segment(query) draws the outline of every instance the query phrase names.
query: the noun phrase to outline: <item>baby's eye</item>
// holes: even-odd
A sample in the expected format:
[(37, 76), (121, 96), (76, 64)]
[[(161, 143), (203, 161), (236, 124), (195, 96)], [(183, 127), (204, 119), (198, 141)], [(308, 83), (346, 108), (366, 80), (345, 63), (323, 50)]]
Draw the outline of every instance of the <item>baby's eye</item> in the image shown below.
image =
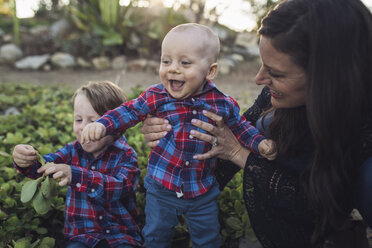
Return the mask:
[(187, 61), (181, 61), (182, 66), (183, 65), (188, 65), (192, 63), (188, 61)]
[(162, 63), (165, 64), (169, 64), (171, 62), (168, 60), (162, 60)]
[(75, 122), (81, 122), (83, 120), (79, 119), (75, 119)]

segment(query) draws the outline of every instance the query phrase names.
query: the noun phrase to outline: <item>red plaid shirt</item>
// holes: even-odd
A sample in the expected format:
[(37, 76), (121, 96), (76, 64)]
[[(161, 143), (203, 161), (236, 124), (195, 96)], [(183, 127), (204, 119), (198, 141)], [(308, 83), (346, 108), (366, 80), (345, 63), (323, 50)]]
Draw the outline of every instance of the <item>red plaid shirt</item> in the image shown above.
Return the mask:
[[(43, 156), (46, 162), (62, 163), (71, 165), (72, 180), (67, 192), (66, 198), (65, 219), (65, 235), (66, 239), (83, 243), (90, 247), (94, 247), (101, 240), (106, 239), (111, 246), (115, 247), (121, 244), (129, 244), (135, 246), (142, 246), (141, 232), (135, 221), (137, 214), (135, 198), (135, 190), (139, 175), (139, 170), (137, 164), (137, 156), (135, 152), (128, 144), (123, 135), (96, 158), (91, 154), (84, 151), (78, 141), (66, 145), (55, 153), (51, 153)], [(14, 164), (18, 171), (27, 177), (36, 178), (42, 176), (35, 171), (42, 165), (36, 161), (34, 165), (23, 169)]]
[(147, 114), (151, 114), (158, 117), (168, 119), (172, 127), (172, 131), (168, 132), (166, 136), (160, 140), (159, 144), (153, 150), (150, 155), (147, 173), (158, 182), (168, 189), (178, 192), (182, 191), (185, 198), (193, 198), (207, 192), (210, 187), (215, 183), (215, 178), (214, 171), (216, 167), (216, 158), (205, 160), (197, 160), (192, 157), (196, 154), (201, 154), (211, 150), (211, 144), (197, 139), (190, 136), (190, 130), (197, 130), (205, 133), (205, 131), (197, 128), (191, 124), (191, 119), (198, 119), (212, 124), (216, 124), (201, 113), (204, 109), (215, 113), (223, 117), (225, 122), (243, 145), (252, 151), (258, 154), (258, 145), (264, 138), (255, 127), (251, 125), (245, 118), (240, 115), (240, 110), (236, 101), (232, 98), (220, 92), (212, 82), (207, 82), (204, 88), (203, 92), (183, 100), (179, 100), (172, 98), (161, 84), (153, 86), (141, 94), (138, 98), (122, 104), (117, 108), (106, 113), (98, 122), (102, 123), (107, 129), (107, 135), (124, 131), (145, 119)]

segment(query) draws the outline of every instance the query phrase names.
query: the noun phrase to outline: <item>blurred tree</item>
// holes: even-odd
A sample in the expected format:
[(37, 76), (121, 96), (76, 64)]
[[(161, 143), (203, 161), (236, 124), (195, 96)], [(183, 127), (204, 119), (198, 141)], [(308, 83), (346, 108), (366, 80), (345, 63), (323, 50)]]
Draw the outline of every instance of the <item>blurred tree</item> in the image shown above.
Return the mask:
[(258, 29), (260, 27), (261, 21), (262, 19), (271, 8), (275, 6), (275, 4), (279, 2), (279, 0), (244, 0), (248, 2), (249, 2), (252, 8), (252, 12), (256, 18), (256, 28), (254, 29)]

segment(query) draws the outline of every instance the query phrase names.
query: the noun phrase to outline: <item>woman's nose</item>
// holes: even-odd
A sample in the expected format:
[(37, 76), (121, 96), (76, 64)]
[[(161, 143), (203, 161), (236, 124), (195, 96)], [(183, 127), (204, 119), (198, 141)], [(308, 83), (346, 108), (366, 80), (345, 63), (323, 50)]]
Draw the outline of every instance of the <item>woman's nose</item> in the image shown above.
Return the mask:
[(264, 67), (262, 65), (260, 69), (258, 72), (255, 77), (255, 83), (258, 85), (266, 85), (271, 84), (271, 79), (267, 73)]

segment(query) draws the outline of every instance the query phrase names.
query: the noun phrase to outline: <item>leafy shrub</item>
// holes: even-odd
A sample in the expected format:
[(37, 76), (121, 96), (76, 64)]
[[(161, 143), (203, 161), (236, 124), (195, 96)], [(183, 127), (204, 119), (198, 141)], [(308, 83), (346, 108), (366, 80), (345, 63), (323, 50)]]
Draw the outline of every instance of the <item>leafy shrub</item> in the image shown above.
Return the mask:
[[(25, 204), (21, 202), (21, 190), (23, 185), (30, 180), (19, 174), (12, 166), (11, 152), (14, 146), (21, 143), (32, 145), (42, 154), (56, 151), (65, 144), (75, 139), (72, 128), (73, 122), (73, 111), (71, 101), (73, 90), (69, 88), (50, 86), (35, 86), (28, 84), (22, 84), (0, 83), (0, 174), (0, 234), (0, 248), (7, 247), (64, 247), (63, 235), (64, 207), (64, 201), (67, 187), (58, 187), (58, 195), (52, 199), (51, 210), (44, 215), (38, 214), (29, 202)], [(232, 247), (240, 237), (245, 235), (254, 239), (254, 235), (250, 226), (242, 197), (242, 181), (240, 172), (227, 186), (219, 197), (221, 230), (224, 247)], [(126, 131), (127, 142), (137, 151), (139, 166), (141, 170), (140, 183), (137, 194), (137, 206), (140, 214), (139, 225), (143, 228), (144, 222), (145, 190), (143, 186), (143, 179), (146, 174), (146, 168), (150, 149), (145, 145), (143, 137), (140, 131), (139, 125)], [(174, 247), (189, 247), (190, 242), (185, 220), (181, 216), (180, 223), (176, 228), (173, 241)], [(17, 115), (1, 115), (10, 107), (16, 107), (21, 113)], [(133, 98), (139, 95), (142, 89), (135, 87), (128, 97)]]

